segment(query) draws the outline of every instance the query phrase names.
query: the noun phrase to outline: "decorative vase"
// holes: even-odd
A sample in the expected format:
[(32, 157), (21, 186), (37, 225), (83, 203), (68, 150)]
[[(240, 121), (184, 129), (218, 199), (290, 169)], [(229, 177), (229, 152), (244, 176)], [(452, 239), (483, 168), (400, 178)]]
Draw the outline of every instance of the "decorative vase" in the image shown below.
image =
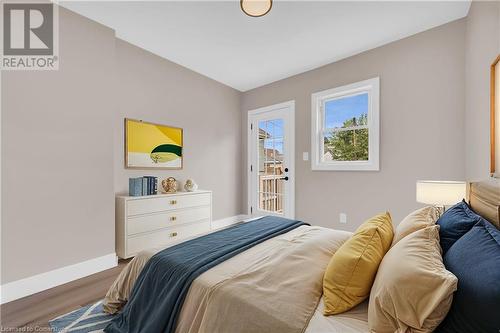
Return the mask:
[(187, 179), (185, 183), (184, 188), (187, 192), (193, 192), (197, 190), (198, 189), (198, 185), (191, 179)]
[(175, 178), (171, 177), (168, 178), (161, 181), (163, 182), (161, 183), (163, 188), (166, 193), (176, 193), (177, 191), (177, 182)]

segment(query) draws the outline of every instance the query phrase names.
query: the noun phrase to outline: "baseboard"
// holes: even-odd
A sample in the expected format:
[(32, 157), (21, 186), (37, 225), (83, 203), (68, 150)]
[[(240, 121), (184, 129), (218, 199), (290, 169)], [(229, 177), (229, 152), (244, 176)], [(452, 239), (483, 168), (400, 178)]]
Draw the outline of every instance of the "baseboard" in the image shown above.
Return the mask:
[(226, 218), (215, 220), (212, 221), (211, 225), (211, 229), (213, 230), (223, 228), (229, 226), (238, 222), (242, 222), (249, 217), (246, 215), (237, 215), (235, 216), (231, 216)]
[(43, 273), (19, 280), (7, 283), (0, 286), (0, 304), (2, 304), (24, 297), (67, 283), (79, 279), (117, 266), (117, 257), (115, 252), (107, 255), (99, 257)]
[[(107, 255), (57, 269), (12, 282), (7, 283), (0, 286), (0, 304), (4, 304), (51, 288), (82, 278), (117, 266), (117, 257), (115, 252)], [(242, 221), (248, 221), (249, 215), (236, 215), (225, 218), (212, 221), (211, 226), (212, 230), (220, 229)]]

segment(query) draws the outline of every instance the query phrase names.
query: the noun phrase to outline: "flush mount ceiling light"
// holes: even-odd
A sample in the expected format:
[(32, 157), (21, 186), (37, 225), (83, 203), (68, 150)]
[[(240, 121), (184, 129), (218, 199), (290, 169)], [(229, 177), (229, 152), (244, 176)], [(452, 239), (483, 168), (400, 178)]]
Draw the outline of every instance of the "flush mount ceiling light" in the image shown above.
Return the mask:
[(240, 0), (240, 6), (243, 12), (249, 16), (254, 17), (258, 17), (266, 15), (271, 9), (272, 7), (272, 0)]

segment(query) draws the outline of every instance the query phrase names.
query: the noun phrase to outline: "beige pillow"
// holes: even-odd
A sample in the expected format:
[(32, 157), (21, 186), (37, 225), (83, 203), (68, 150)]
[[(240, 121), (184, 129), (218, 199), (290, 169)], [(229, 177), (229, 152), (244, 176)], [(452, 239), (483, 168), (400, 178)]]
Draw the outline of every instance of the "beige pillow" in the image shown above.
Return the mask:
[(440, 214), (440, 208), (432, 206), (428, 206), (414, 211), (404, 218), (396, 228), (393, 240), (392, 245), (393, 246), (399, 241), (406, 236), (416, 231), (436, 224)]
[(414, 232), (403, 239), (387, 252), (380, 265), (370, 294), (368, 314), (368, 322), (371, 332), (432, 332), (445, 317), (451, 305), (453, 294), (457, 287), (457, 278), (445, 269), (441, 255), (441, 249), (439, 243), (439, 226), (435, 225)]

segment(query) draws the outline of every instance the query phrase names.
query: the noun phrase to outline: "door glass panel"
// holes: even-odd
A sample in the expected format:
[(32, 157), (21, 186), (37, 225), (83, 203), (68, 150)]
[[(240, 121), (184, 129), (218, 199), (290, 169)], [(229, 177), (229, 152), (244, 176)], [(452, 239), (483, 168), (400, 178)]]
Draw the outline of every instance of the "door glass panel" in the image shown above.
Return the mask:
[(283, 214), (284, 179), (280, 179), (284, 176), (283, 158), (284, 154), (283, 133), (283, 128), (284, 124), (283, 119), (274, 119), (259, 121), (258, 154), (259, 161), (258, 162), (259, 167), (258, 180), (259, 188), (258, 186), (259, 210), (277, 214)]

